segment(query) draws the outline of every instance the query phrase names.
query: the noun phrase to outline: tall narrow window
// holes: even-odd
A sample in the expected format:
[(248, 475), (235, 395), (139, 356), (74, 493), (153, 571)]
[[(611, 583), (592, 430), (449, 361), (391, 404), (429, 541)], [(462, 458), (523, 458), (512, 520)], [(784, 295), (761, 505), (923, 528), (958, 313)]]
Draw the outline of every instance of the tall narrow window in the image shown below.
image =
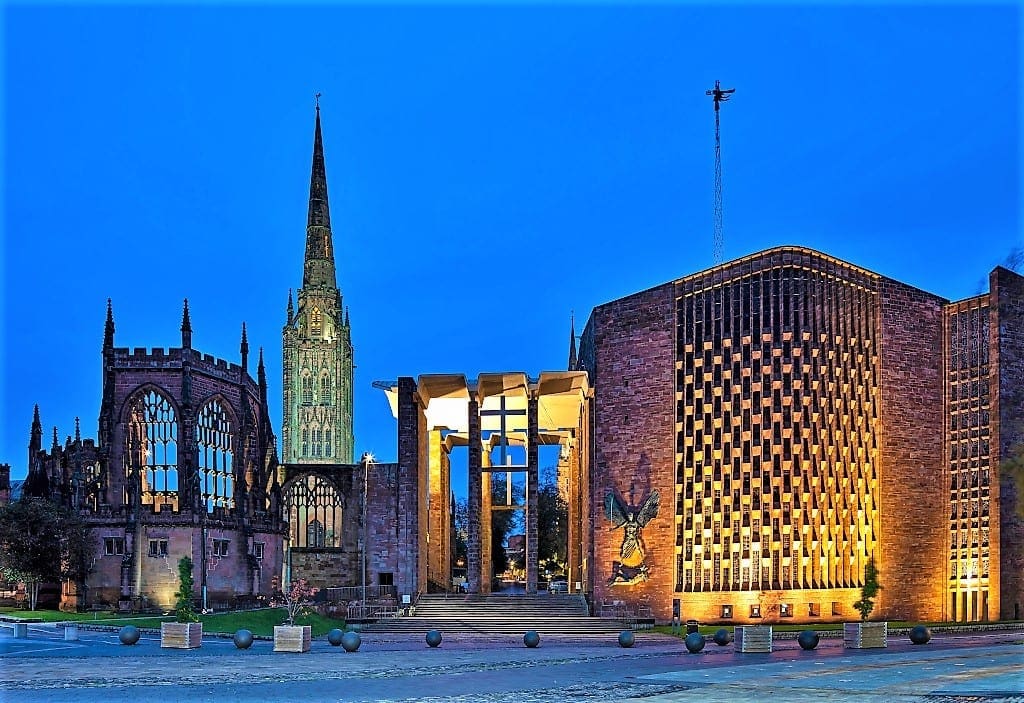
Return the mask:
[(331, 405), (331, 380), (329, 376), (325, 374), (320, 378), (320, 405)]
[(314, 389), (313, 378), (307, 374), (302, 375), (302, 404), (307, 405), (313, 405)]
[(319, 338), (322, 333), (322, 315), (320, 310), (318, 307), (314, 307), (310, 316), (310, 333), (312, 337)]
[(224, 408), (218, 400), (214, 399), (207, 403), (200, 412), (196, 424), (196, 439), (199, 463), (198, 467), (201, 485), (202, 497), (209, 513), (216, 507), (234, 508), (234, 497), (233, 450), (232, 448), (231, 422)]
[(175, 412), (168, 399), (155, 390), (147, 390), (136, 395), (130, 403), (127, 415), (127, 424), (125, 460), (128, 476), (138, 476), (141, 504), (154, 505), (156, 510), (165, 505), (176, 506), (178, 489), (177, 440), (178, 425)]

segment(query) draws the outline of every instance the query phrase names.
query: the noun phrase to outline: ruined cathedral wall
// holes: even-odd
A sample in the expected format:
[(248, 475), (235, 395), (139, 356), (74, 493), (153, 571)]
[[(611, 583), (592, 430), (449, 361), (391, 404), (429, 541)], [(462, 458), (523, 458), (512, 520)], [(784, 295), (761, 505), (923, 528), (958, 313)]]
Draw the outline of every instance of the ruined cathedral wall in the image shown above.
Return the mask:
[[(619, 599), (634, 604), (649, 604), (658, 620), (670, 619), (675, 553), (674, 481), (674, 284), (666, 284), (596, 308), (586, 329), (580, 354), (594, 381), (594, 460), (592, 467), (593, 562), (591, 570), (596, 605)], [(628, 510), (636, 512), (657, 490), (661, 502), (656, 516), (642, 527), (642, 561), (637, 551), (625, 560), (621, 554), (626, 529), (615, 529), (605, 506), (610, 493)]]
[[(242, 433), (250, 406), (256, 414), (248, 428), (255, 433), (262, 420), (258, 386), (240, 366), (190, 350), (153, 348), (113, 349), (113, 407), (116, 414), (109, 448), (107, 500), (115, 507), (111, 514), (123, 514), (125, 443), (128, 421), (128, 404), (136, 394), (147, 388), (155, 389), (171, 403), (176, 421), (177, 499), (161, 500), (161, 510), (144, 503), (134, 543), (130, 534), (102, 523), (101, 515), (94, 530), (99, 546), (98, 567), (89, 580), (89, 601), (116, 602), (123, 585), (145, 598), (149, 605), (171, 606), (177, 582), (177, 561), (186, 554), (193, 560), (197, 599), (205, 570), (209, 605), (230, 605), (237, 597), (270, 592), (273, 577), (281, 572), (281, 523), (276, 516), (248, 522), (255, 535), (250, 539), (245, 529), (246, 506), (238, 503), (231, 509), (218, 507), (210, 514), (200, 507), (208, 526), (205, 531), (196, 524), (189, 500), (189, 473), (195, 470), (196, 420), (206, 402), (217, 397), (231, 420), (232, 465), (236, 500), (242, 495), (237, 488), (244, 485), (247, 463), (254, 469), (253, 482), (264, 486), (263, 459), (267, 447), (255, 446), (255, 456), (246, 457), (248, 446)], [(105, 537), (123, 538), (123, 554), (106, 554)], [(190, 367), (190, 403), (184, 403), (186, 361)], [(253, 553), (255, 542), (263, 544), (262, 559)], [(122, 572), (122, 560), (135, 562)]]
[(368, 469), (367, 508), (367, 585), (377, 585), (384, 581), (389, 581), (397, 587), (401, 578), (409, 578), (406, 574), (400, 573), (400, 568), (410, 569), (414, 561), (411, 551), (416, 547), (407, 540), (410, 526), (408, 515), (403, 515), (399, 510), (399, 494), (398, 487), (399, 465), (394, 463), (384, 464), (371, 464)]

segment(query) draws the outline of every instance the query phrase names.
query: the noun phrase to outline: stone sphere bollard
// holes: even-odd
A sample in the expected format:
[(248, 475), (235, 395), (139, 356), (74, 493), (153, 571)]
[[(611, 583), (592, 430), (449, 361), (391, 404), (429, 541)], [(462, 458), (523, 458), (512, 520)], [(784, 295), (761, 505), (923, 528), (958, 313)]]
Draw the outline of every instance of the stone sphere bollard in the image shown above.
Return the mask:
[(618, 636), (618, 643), (621, 648), (630, 648), (634, 646), (635, 642), (635, 636), (633, 632), (629, 630), (623, 630)]
[(329, 631), (327, 635), (328, 642), (333, 646), (340, 646), (342, 643), (344, 634), (342, 630), (336, 628)]
[(701, 633), (690, 633), (685, 638), (684, 643), (687, 649), (691, 653), (698, 653), (704, 649), (706, 643), (705, 638)]
[(725, 628), (720, 628), (715, 633), (712, 639), (717, 646), (725, 646), (729, 644), (731, 640), (730, 632)]
[(254, 641), (254, 637), (251, 631), (246, 629), (238, 629), (233, 636), (233, 641), (237, 649), (246, 649), (250, 648)]
[(137, 627), (130, 625), (121, 628), (118, 636), (121, 643), (125, 645), (134, 645), (139, 641), (141, 633)]
[(916, 645), (926, 644), (930, 640), (932, 635), (930, 629), (923, 625), (917, 625), (910, 630), (909, 637), (911, 642)]
[(426, 642), (429, 647), (434, 648), (439, 646), (442, 641), (442, 633), (434, 628), (426, 633)]
[(814, 650), (820, 641), (820, 637), (819, 633), (813, 630), (804, 630), (799, 633), (797, 640), (801, 648), (805, 650)]
[(341, 644), (345, 651), (351, 653), (357, 651), (361, 643), (361, 638), (358, 632), (353, 631), (349, 631), (344, 633), (341, 640)]
[(529, 648), (535, 648), (539, 645), (540, 641), (540, 636), (535, 630), (530, 630), (525, 633), (523, 639), (525, 646)]

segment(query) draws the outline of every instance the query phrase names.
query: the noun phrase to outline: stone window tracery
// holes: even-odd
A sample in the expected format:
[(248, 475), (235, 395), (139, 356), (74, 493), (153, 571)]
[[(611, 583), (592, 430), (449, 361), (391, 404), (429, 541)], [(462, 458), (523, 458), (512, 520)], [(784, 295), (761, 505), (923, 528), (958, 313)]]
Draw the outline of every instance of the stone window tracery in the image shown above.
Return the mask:
[(234, 494), (234, 477), (232, 435), (232, 423), (225, 409), (219, 400), (215, 399), (204, 405), (198, 416), (196, 424), (196, 440), (199, 460), (198, 467), (202, 500), (209, 513), (217, 507), (232, 509), (235, 505)]
[(285, 497), (289, 522), (291, 546), (301, 548), (342, 547), (342, 525), (343, 503), (342, 496), (328, 480), (314, 474), (310, 474), (294, 482), (288, 490)]
[[(130, 402), (127, 414), (126, 451), (125, 455), (126, 473), (129, 477), (137, 476), (141, 503), (145, 505), (153, 505), (155, 510), (168, 505), (176, 509), (179, 488), (177, 458), (178, 424), (175, 411), (169, 400), (159, 392), (151, 389), (138, 393)], [(130, 503), (133, 482), (126, 483), (126, 502)]]

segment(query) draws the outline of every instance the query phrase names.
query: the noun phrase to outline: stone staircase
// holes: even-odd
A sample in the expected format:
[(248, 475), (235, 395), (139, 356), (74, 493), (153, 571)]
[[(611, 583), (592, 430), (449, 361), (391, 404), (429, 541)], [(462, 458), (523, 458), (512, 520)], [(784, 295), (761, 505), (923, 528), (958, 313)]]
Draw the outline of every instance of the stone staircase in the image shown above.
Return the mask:
[(587, 602), (581, 595), (545, 594), (534, 595), (421, 594), (413, 616), (383, 620), (361, 626), (364, 632), (381, 633), (410, 633), (423, 634), (432, 629), (447, 633), (502, 635), (521, 635), (532, 628), (542, 635), (567, 635), (576, 636), (617, 634), (624, 628), (623, 621), (607, 618), (589, 617)]

